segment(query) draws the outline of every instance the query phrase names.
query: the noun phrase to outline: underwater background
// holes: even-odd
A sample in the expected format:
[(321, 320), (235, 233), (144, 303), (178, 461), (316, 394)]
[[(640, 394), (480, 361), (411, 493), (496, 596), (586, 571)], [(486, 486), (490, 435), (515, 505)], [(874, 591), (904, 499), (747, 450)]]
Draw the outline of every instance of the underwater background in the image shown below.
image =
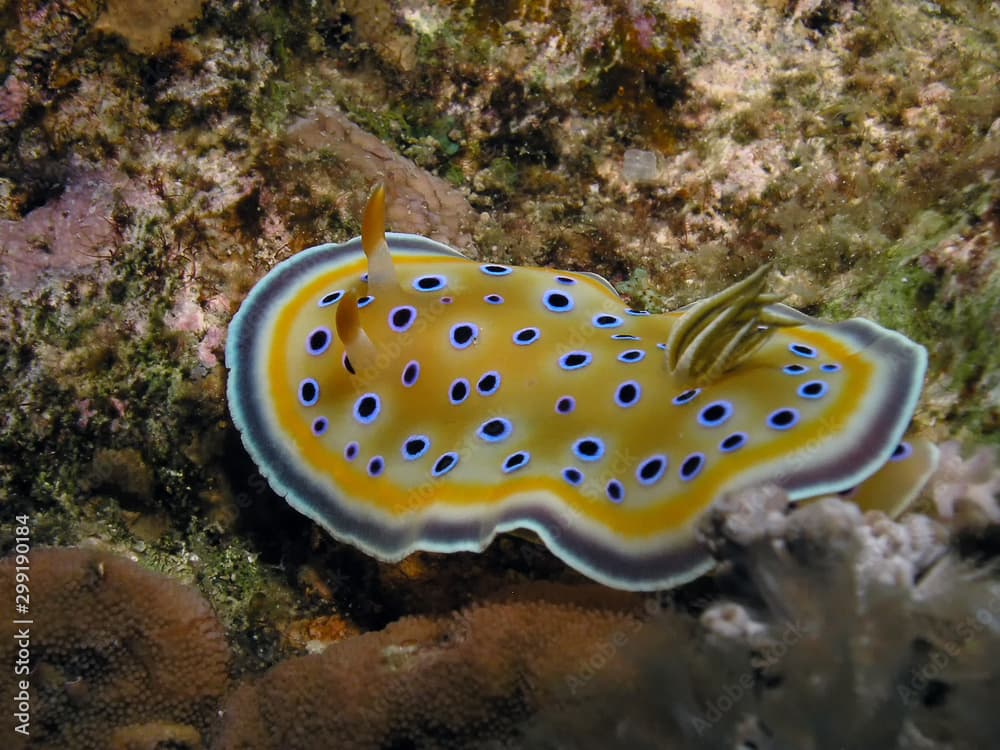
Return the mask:
[[(1000, 6), (995, 2), (643, 0), (204, 2), (200, 0), (0, 0), (0, 554), (0, 689), (4, 702), (1, 746), (16, 748), (871, 748), (954, 749), (995, 747), (1000, 737), (1000, 504), (1000, 269)], [(823, 319), (869, 318), (927, 347), (930, 367), (912, 431), (939, 444), (942, 463), (912, 512), (895, 521), (831, 497), (792, 511), (779, 491), (764, 488), (724, 499), (702, 522), (703, 539), (720, 563), (714, 574), (659, 595), (622, 592), (592, 583), (528, 539), (504, 534), (482, 553), (416, 554), (389, 565), (335, 541), (268, 489), (229, 419), (223, 354), (228, 324), (251, 287), (275, 264), (312, 245), (356, 237), (368, 191), (381, 178), (389, 188), (388, 227), (439, 239), (482, 261), (599, 272), (637, 308), (670, 310), (707, 296), (773, 260), (772, 288), (790, 305)], [(17, 624), (18, 585), (30, 588), (29, 626)]]

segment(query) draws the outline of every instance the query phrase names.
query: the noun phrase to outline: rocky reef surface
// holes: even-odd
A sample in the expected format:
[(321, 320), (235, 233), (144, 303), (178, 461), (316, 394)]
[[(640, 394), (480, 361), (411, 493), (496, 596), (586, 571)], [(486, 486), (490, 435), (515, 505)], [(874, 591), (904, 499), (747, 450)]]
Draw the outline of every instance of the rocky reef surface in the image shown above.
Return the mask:
[[(976, 748), (994, 745), (998, 728), (988, 700), (1000, 676), (999, 479), (991, 446), (1000, 441), (1000, 170), (1000, 16), (995, 3), (557, 0), (548, 3), (398, 0), (265, 3), (0, 0), (0, 553), (16, 550), (17, 517), (29, 517), (39, 623), (34, 653), (34, 731), (18, 747), (301, 747), (379, 747)], [(310, 245), (353, 237), (370, 184), (381, 175), (393, 186), (389, 228), (426, 234), (483, 259), (601, 272), (641, 308), (670, 309), (718, 290), (767, 260), (775, 261), (775, 289), (811, 315), (869, 317), (927, 346), (931, 369), (914, 430), (944, 444), (942, 467), (915, 513), (895, 523), (831, 498), (794, 512), (768, 491), (728, 499), (704, 524), (720, 563), (717, 574), (658, 598), (593, 587), (530, 541), (504, 536), (482, 554), (418, 555), (388, 566), (331, 540), (269, 492), (228, 421), (222, 353), (228, 322), (247, 291), (273, 264)], [(15, 583), (10, 558), (0, 569), (3, 608)]]

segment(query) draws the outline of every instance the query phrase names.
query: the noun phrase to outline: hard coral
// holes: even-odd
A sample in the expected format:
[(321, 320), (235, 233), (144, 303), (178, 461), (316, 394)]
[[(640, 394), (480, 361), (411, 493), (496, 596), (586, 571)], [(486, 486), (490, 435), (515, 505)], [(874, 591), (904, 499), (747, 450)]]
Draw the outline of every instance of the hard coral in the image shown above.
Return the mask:
[[(10, 732), (7, 747), (79, 749), (201, 748), (203, 738), (227, 684), (228, 649), (220, 623), (197, 592), (115, 555), (81, 549), (34, 549), (29, 554), (30, 599), (30, 640), (32, 713), (30, 739)], [(18, 648), (11, 619), (6, 617), (0, 627), (0, 659), (13, 666)], [(14, 602), (15, 564), (24, 565), (11, 556), (0, 561), (0, 594), (6, 602)], [(14, 696), (15, 671), (8, 667), (0, 678), (3, 695)]]
[(547, 702), (563, 684), (571, 688), (605, 666), (611, 675), (610, 658), (641, 626), (633, 615), (612, 611), (536, 602), (495, 604), (475, 607), (443, 619), (420, 617), (402, 619), (383, 630), (332, 644), (324, 653), (292, 659), (277, 666), (256, 683), (243, 685), (227, 702), (217, 750), (235, 750), (239, 748), (295, 750), (307, 748), (468, 747), (487, 739), (496, 741), (509, 737), (514, 726)]

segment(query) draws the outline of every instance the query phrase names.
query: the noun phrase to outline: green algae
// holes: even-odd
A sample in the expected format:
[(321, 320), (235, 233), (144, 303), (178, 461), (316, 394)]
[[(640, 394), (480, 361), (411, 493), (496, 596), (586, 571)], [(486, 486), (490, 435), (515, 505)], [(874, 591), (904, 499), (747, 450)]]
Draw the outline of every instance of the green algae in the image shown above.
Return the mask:
[(635, 309), (647, 310), (656, 313), (665, 311), (664, 301), (662, 296), (651, 283), (650, 275), (648, 271), (642, 268), (635, 268), (626, 280), (617, 283), (616, 287), (620, 293), (630, 300), (631, 306)]
[(951, 217), (929, 210), (917, 216), (898, 243), (889, 248), (881, 268), (850, 309), (832, 310), (836, 314), (865, 314), (925, 345), (930, 351), (932, 376), (945, 378), (948, 389), (961, 397), (946, 417), (980, 439), (1000, 443), (1000, 406), (991, 390), (997, 389), (1000, 370), (1000, 350), (995, 346), (996, 331), (1000, 329), (1000, 274), (996, 274), (996, 232), (976, 237), (997, 207), (996, 198), (986, 193), (970, 211)]
[[(255, 644), (243, 644), (244, 663), (272, 662), (277, 635), (260, 625), (294, 613), (287, 585), (275, 571), (263, 570), (251, 545), (217, 523), (205, 524), (206, 505), (200, 497), (217, 482), (211, 466), (221, 458), (220, 425), (226, 422), (220, 373), (192, 378), (198, 362), (177, 345), (183, 334), (169, 334), (158, 324), (145, 337), (124, 338), (107, 321), (119, 320), (123, 311), (100, 292), (60, 315), (52, 311), (52, 291), (45, 291), (26, 308), (7, 299), (4, 317), (13, 323), (0, 343), (0, 372), (11, 387), (0, 396), (0, 407), (10, 414), (0, 438), (0, 453), (11, 458), (29, 456), (33, 459), (0, 463), (0, 506), (5, 514), (26, 513), (31, 517), (33, 544), (67, 546), (90, 540), (137, 555), (144, 565), (179, 579), (196, 582), (229, 627), (240, 632), (254, 632)], [(16, 343), (43, 336), (51, 363), (43, 369)], [(148, 282), (126, 276), (122, 279), (133, 293)], [(182, 449), (195, 438), (200, 442), (194, 451)], [(161, 317), (167, 301), (160, 297), (157, 306)], [(127, 403), (123, 415), (114, 402)], [(9, 547), (7, 531), (0, 542)], [(136, 267), (125, 262), (117, 270)]]

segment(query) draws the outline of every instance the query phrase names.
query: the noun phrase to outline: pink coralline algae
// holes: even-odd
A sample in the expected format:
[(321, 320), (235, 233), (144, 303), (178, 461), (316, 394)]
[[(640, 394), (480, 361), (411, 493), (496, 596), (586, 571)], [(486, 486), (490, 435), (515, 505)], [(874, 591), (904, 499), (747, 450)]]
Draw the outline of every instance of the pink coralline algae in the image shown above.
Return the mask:
[(9, 75), (0, 89), (0, 125), (12, 125), (19, 121), (27, 106), (29, 99), (29, 87), (13, 75)]
[(119, 173), (107, 171), (96, 171), (82, 174), (69, 182), (61, 196), (31, 211), (22, 220), (0, 220), (0, 271), (5, 275), (8, 288), (18, 291), (33, 289), (46, 277), (67, 276), (91, 266), (111, 253), (117, 238), (112, 216), (116, 202), (135, 203), (144, 191)]
[(207, 368), (212, 368), (219, 364), (219, 359), (216, 353), (221, 351), (226, 338), (226, 329), (220, 326), (216, 326), (209, 329), (199, 344), (197, 351), (199, 360), (202, 365)]
[(176, 303), (174, 307), (165, 317), (165, 322), (169, 330), (191, 333), (201, 337), (196, 351), (199, 361), (204, 368), (212, 368), (219, 364), (218, 354), (224, 345), (226, 333), (225, 320), (228, 314), (228, 303), (224, 296), (217, 296), (210, 299), (203, 305), (193, 298), (189, 289)]

